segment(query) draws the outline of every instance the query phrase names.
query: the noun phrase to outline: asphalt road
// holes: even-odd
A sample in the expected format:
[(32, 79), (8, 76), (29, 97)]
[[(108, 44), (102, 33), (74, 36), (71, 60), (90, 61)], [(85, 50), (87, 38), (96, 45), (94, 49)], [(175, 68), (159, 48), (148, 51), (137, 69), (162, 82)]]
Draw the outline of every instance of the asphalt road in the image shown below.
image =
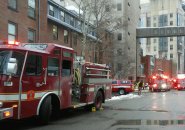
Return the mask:
[(94, 112), (90, 112), (83, 109), (70, 110), (61, 112), (61, 116), (58, 120), (54, 120), (48, 125), (44, 126), (40, 126), (36, 123), (34, 119), (28, 119), (17, 121), (6, 121), (0, 122), (0, 130), (9, 130), (7, 129), (16, 130), (157, 130), (185, 130), (185, 91), (177, 91), (173, 90), (168, 92), (162, 92), (150, 93), (146, 92), (139, 96), (135, 93), (124, 96), (117, 96), (108, 101), (104, 105), (104, 109), (100, 111)]

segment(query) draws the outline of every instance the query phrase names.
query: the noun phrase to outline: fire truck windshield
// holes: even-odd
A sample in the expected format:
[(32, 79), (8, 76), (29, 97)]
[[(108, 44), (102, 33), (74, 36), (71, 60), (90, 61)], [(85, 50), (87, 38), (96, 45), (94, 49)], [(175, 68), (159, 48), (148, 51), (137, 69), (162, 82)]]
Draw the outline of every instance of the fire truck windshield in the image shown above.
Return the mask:
[(19, 76), (21, 73), (23, 63), (24, 59), (24, 55), (21, 53), (14, 51), (4, 50), (0, 50), (0, 74), (8, 75), (7, 74), (7, 66), (10, 58), (15, 58), (17, 63), (17, 73), (15, 75)]

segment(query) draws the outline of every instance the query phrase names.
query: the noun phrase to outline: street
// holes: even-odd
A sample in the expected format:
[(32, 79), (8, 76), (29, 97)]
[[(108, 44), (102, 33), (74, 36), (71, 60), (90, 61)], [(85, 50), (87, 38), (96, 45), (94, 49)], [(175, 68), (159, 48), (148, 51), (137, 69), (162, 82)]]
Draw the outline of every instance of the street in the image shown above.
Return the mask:
[(95, 112), (90, 112), (83, 109), (72, 110), (74, 111), (69, 110), (61, 113), (61, 117), (57, 120), (51, 121), (49, 125), (44, 126), (40, 126), (34, 122), (34, 119), (27, 119), (19, 121), (4, 121), (0, 123), (0, 129), (5, 130), (9, 129), (20, 130), (61, 130), (59, 129), (66, 130), (157, 130), (185, 130), (185, 105), (184, 101), (185, 97), (185, 91), (180, 91), (172, 90), (167, 92), (156, 92), (154, 93), (146, 92), (139, 96), (135, 93), (127, 95), (120, 96), (114, 97), (106, 102), (103, 106), (103, 110)]

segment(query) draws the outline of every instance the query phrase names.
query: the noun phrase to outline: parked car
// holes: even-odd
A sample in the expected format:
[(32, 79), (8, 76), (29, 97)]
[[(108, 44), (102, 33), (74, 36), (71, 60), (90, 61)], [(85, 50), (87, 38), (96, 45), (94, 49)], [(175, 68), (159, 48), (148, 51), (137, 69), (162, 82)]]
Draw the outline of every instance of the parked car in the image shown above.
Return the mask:
[(133, 87), (132, 89), (133, 84), (132, 84), (131, 80), (113, 80), (112, 83), (112, 92), (115, 92), (119, 94), (120, 95), (129, 94), (127, 93), (133, 92)]

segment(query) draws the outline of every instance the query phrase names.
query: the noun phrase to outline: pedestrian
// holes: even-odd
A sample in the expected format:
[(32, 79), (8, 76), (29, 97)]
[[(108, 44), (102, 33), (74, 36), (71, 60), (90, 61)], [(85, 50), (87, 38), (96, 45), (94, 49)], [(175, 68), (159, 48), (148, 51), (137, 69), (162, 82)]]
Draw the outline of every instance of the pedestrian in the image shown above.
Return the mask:
[(141, 80), (138, 84), (138, 95), (141, 95), (141, 91), (143, 87), (143, 81)]

